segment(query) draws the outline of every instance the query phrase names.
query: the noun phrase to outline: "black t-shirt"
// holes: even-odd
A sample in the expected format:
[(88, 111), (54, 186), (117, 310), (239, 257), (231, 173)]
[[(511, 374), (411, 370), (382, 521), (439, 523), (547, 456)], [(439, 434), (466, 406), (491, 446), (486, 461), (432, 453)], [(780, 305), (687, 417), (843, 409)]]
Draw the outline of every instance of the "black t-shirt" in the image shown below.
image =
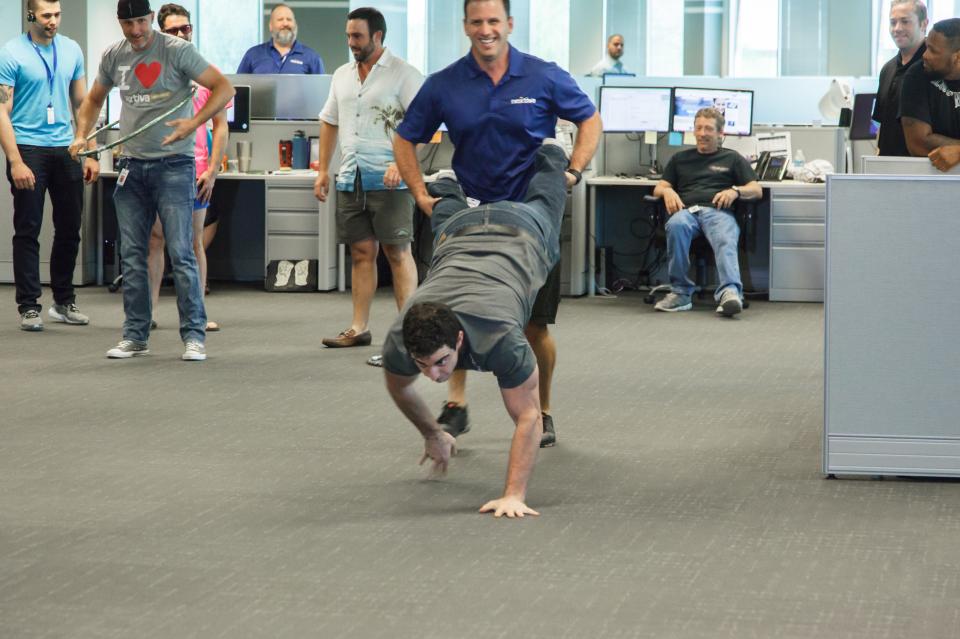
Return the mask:
[(900, 118), (908, 117), (927, 123), (932, 127), (933, 133), (960, 140), (960, 81), (947, 81), (930, 77), (924, 71), (922, 64), (911, 67), (905, 74), (901, 89)]
[(735, 185), (742, 186), (759, 178), (746, 160), (738, 152), (722, 148), (713, 154), (702, 154), (695, 148), (682, 151), (672, 157), (663, 173), (663, 179), (671, 184), (687, 207), (696, 205), (714, 207), (712, 201), (716, 194)]
[(922, 57), (927, 47), (923, 43), (907, 64), (903, 64), (899, 53), (882, 67), (880, 74), (876, 101), (872, 119), (881, 124), (878, 142), (880, 156), (910, 156), (899, 117), (901, 88), (904, 74), (915, 65), (922, 65)]

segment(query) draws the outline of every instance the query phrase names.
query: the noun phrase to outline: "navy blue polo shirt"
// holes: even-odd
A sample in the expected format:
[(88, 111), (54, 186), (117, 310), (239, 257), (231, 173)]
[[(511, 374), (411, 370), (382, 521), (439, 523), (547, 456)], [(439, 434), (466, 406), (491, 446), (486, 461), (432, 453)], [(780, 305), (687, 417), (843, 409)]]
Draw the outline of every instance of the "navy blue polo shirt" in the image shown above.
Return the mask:
[(237, 69), (237, 74), (324, 74), (324, 66), (322, 58), (312, 49), (296, 40), (288, 54), (284, 56), (273, 46), (273, 42), (270, 40), (264, 43), (251, 47), (244, 55)]
[(446, 123), (455, 149), (452, 164), (465, 195), (483, 201), (522, 200), (533, 172), (535, 155), (544, 138), (553, 137), (558, 117), (577, 123), (583, 122), (596, 112), (595, 106), (570, 75), (555, 64), (521, 52), (510, 45), (508, 70), (497, 86), (475, 61), (471, 52), (445, 69), (429, 76), (409, 107), (397, 132), (403, 138), (414, 144), (429, 142), (441, 123)]

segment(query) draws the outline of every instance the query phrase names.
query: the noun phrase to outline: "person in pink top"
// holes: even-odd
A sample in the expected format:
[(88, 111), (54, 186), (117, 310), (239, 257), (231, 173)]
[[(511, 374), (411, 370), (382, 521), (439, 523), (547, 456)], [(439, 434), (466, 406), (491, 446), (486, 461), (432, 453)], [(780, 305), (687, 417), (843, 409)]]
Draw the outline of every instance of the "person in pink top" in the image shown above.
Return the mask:
[[(220, 166), (216, 159), (222, 157), (227, 145), (229, 132), (225, 109), (212, 118), (212, 143), (208, 145), (208, 129), (204, 127), (197, 128), (195, 142), (195, 156), (197, 183), (197, 194), (194, 206), (193, 224), (194, 230), (194, 247), (200, 275), (201, 291), (207, 291), (207, 263), (205, 251), (216, 233), (217, 219), (215, 215), (209, 215), (210, 200)], [(189, 11), (180, 5), (170, 3), (161, 6), (156, 19), (162, 33), (192, 42), (192, 28)], [(153, 227), (149, 245), (148, 262), (153, 308), (157, 308), (164, 269), (164, 239), (159, 217)], [(199, 85), (193, 99), (194, 112), (200, 111), (209, 99), (211, 91)], [(215, 322), (208, 320), (206, 332), (219, 331), (219, 325)], [(155, 320), (151, 323), (156, 328)]]

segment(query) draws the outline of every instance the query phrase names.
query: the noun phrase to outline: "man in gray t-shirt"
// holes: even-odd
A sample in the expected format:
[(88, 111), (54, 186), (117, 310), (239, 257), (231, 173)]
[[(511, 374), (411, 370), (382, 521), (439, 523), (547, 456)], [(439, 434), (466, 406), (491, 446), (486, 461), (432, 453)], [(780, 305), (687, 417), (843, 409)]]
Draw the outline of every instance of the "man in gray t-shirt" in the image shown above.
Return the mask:
[[(206, 359), (205, 340), (206, 319), (193, 245), (192, 215), (195, 192), (194, 131), (226, 106), (235, 93), (228, 80), (205, 60), (190, 43), (153, 29), (154, 15), (147, 0), (119, 0), (117, 14), (125, 38), (104, 52), (96, 81), (79, 109), (76, 138), (70, 150), (74, 155), (81, 151), (111, 87), (119, 89), (121, 100), (120, 133), (123, 138), (159, 117), (163, 121), (124, 143), (124, 153), (115, 167), (119, 171), (114, 199), (119, 231), (125, 318), (122, 341), (106, 355), (117, 360), (146, 354), (152, 314), (146, 256), (151, 229), (158, 215), (162, 224), (177, 290), (181, 337), (186, 347), (181, 359), (197, 362)], [(191, 97), (193, 81), (213, 92), (205, 106), (194, 115)]]
[(419, 372), (436, 382), (445, 382), (456, 369), (491, 371), (497, 377), (506, 409), (516, 424), (503, 497), (486, 503), (480, 511), (513, 517), (539, 514), (524, 503), (543, 428), (540, 409), (537, 361), (524, 333), (536, 295), (559, 258), (559, 234), (566, 196), (566, 156), (561, 148), (547, 144), (537, 153), (536, 172), (523, 202), (500, 202), (469, 209), (457, 184), (444, 178), (429, 187), (430, 195), (442, 198), (433, 208), (432, 225), (438, 239), (427, 279), (409, 299), (385, 341), (383, 359), (388, 390), (398, 407), (418, 429), (425, 439), (425, 451), (421, 463), (431, 458), (435, 471), (444, 472), (455, 449), (455, 438), (444, 431), (412, 386)]

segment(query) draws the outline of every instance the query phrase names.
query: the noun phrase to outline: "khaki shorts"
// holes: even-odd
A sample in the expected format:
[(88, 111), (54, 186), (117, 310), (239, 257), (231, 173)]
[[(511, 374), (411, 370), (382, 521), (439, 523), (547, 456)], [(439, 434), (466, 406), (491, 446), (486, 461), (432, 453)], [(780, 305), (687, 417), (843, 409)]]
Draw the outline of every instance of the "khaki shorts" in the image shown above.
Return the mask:
[(336, 218), (338, 238), (341, 243), (350, 244), (373, 238), (383, 244), (398, 245), (411, 243), (413, 236), (414, 199), (408, 190), (383, 190), (365, 192), (358, 186), (354, 192), (338, 191), (337, 196)]

